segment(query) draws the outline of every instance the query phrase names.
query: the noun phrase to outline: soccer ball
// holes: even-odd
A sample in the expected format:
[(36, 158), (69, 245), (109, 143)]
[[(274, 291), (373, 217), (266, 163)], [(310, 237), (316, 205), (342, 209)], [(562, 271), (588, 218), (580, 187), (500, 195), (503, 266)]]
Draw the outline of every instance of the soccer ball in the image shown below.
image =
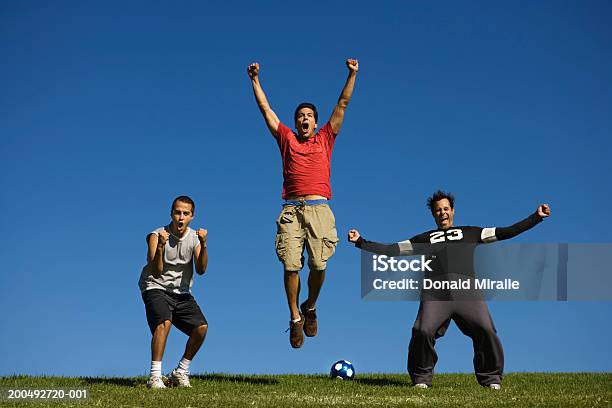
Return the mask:
[(332, 379), (350, 380), (354, 379), (355, 373), (354, 367), (350, 361), (344, 360), (340, 360), (333, 364), (330, 371), (330, 375)]

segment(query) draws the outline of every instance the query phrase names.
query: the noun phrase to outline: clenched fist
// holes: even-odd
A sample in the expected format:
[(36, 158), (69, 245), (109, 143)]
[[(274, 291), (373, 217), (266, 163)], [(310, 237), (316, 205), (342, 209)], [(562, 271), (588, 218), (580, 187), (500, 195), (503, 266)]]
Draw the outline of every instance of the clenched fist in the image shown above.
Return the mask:
[(351, 229), (348, 233), (348, 238), (349, 242), (356, 243), (360, 237), (360, 235), (358, 231), (354, 229)]
[(253, 79), (257, 77), (259, 73), (259, 65), (257, 62), (253, 62), (255, 63), (250, 64), (247, 69), (247, 72), (250, 78)]
[(347, 68), (348, 66), (349, 71), (353, 72), (357, 72), (359, 68), (359, 65), (358, 60), (354, 59), (347, 59), (346, 62)]
[(549, 217), (551, 213), (550, 208), (548, 204), (542, 204), (538, 207), (537, 211), (538, 215), (543, 218)]
[(157, 234), (158, 236), (158, 246), (163, 246), (168, 240), (170, 235), (166, 230), (162, 230)]
[(199, 240), (201, 244), (205, 244), (207, 239), (208, 231), (205, 229), (199, 228), (196, 233)]

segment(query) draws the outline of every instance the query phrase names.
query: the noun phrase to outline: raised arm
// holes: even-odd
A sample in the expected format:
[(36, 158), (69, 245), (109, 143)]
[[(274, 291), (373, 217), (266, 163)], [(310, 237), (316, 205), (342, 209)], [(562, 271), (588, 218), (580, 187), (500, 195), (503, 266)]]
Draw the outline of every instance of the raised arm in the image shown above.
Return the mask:
[(404, 256), (413, 254), (413, 248), (411, 243), (409, 240), (391, 244), (385, 244), (369, 241), (362, 238), (357, 230), (351, 229), (348, 234), (348, 241), (354, 243), (356, 247), (372, 253), (390, 256)]
[(165, 244), (169, 237), (169, 233), (165, 230), (158, 233), (152, 233), (147, 236), (148, 248), (147, 258), (153, 277), (157, 279), (162, 276), (163, 270)]
[(551, 213), (550, 208), (548, 204), (541, 204), (533, 214), (522, 220), (510, 226), (506, 227), (484, 228), (481, 234), (481, 241), (487, 243), (502, 240), (510, 239), (532, 228), (539, 223), (545, 218), (549, 217)]
[(352, 95), (359, 66), (358, 65), (358, 61), (354, 59), (349, 59), (345, 62), (349, 71), (347, 79), (330, 119), (330, 123), (334, 134), (338, 134), (342, 125), (346, 108)]
[(278, 136), (277, 132), (280, 121), (275, 113), (271, 108), (259, 81), (259, 63), (252, 63), (247, 67), (247, 72), (251, 80), (254, 94), (257, 104), (266, 122), (268, 128), (274, 137)]

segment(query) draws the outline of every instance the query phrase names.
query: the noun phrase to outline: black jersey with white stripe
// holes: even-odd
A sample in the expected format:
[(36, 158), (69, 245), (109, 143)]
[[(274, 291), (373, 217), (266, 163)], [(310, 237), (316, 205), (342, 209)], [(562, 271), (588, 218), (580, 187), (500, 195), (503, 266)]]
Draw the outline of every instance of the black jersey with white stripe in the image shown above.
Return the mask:
[(383, 254), (391, 256), (408, 255), (413, 254), (413, 244), (435, 244), (445, 242), (454, 242), (461, 241), (465, 243), (488, 243), (511, 238), (537, 225), (542, 219), (536, 212), (524, 219), (508, 227), (487, 227), (487, 228), (468, 226), (458, 227), (452, 227), (446, 230), (437, 229), (425, 232), (412, 237), (411, 239), (391, 244), (383, 244), (376, 242), (365, 240), (361, 236), (355, 244), (357, 247), (370, 252)]
[[(390, 244), (383, 244), (366, 240), (360, 237), (355, 245), (365, 251), (392, 256), (412, 255), (425, 254), (430, 260), (431, 271), (425, 272), (424, 277), (436, 281), (453, 281), (464, 279), (472, 280), (475, 276), (474, 265), (474, 251), (478, 245), (511, 238), (531, 228), (543, 220), (536, 212), (523, 220), (508, 227), (493, 227), (485, 228), (473, 226), (464, 226), (452, 227), (446, 230), (440, 229), (431, 230), (414, 236), (408, 240)], [(435, 289), (421, 289), (421, 300), (475, 300), (481, 298), (481, 292), (473, 286), (467, 290)]]
[(431, 230), (414, 236), (408, 240), (390, 244), (383, 244), (366, 240), (361, 237), (356, 243), (357, 247), (369, 252), (394, 256), (425, 254), (432, 257), (434, 268), (434, 275), (456, 274), (473, 276), (473, 255), (475, 247), (482, 243), (488, 243), (511, 238), (537, 225), (543, 219), (535, 212), (525, 219), (507, 227), (492, 227), (462, 226), (452, 227), (444, 230), (440, 229)]

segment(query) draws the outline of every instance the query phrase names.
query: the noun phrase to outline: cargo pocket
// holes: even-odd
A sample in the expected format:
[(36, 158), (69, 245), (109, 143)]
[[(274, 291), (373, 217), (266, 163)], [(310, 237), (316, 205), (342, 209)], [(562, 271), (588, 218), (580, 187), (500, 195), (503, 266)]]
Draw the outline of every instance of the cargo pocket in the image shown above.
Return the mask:
[(323, 237), (322, 241), (321, 260), (325, 262), (326, 261), (334, 254), (337, 244), (339, 240), (336, 236), (336, 238), (329, 238)]
[(277, 220), (277, 224), (281, 225), (282, 224), (292, 223), (294, 221), (295, 215), (295, 210), (291, 209), (282, 210), (280, 215), (278, 219)]
[(275, 248), (277, 256), (280, 261), (284, 263), (285, 258), (287, 250), (286, 235), (287, 234), (281, 233), (280, 233), (276, 235), (275, 240)]

